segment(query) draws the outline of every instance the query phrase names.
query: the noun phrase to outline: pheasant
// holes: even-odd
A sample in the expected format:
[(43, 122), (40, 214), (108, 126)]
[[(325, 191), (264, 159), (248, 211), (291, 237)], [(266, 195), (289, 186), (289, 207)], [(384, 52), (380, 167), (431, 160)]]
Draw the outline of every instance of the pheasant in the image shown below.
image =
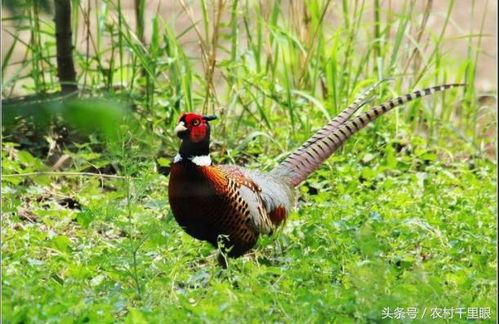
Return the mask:
[(209, 155), (210, 135), (210, 122), (218, 117), (211, 115), (202, 115), (194, 113), (182, 113), (174, 132), (181, 140), (181, 145), (171, 167), (168, 192), (170, 205), (176, 221), (188, 234), (197, 239), (207, 241), (215, 247), (220, 246), (223, 252), (219, 256), (219, 262), (223, 267), (227, 265), (224, 255), (235, 258), (244, 254), (254, 247), (260, 235), (270, 234), (285, 222), (293, 207), (295, 200), (294, 189), (314, 171), (351, 136), (379, 117), (394, 108), (417, 98), (464, 85), (465, 84), (445, 84), (413, 92), (388, 101), (350, 119), (353, 114), (366, 103), (365, 99), (377, 85), (372, 86), (359, 96), (353, 103), (268, 173), (233, 165), (215, 165)]

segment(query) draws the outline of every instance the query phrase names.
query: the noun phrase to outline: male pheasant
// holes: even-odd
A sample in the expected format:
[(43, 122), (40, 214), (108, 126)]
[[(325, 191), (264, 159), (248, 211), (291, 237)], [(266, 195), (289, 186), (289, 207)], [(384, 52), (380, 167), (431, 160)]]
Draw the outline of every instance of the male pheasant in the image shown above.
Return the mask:
[[(197, 239), (207, 241), (216, 247), (220, 244), (229, 257), (238, 257), (249, 251), (256, 243), (261, 234), (270, 234), (286, 220), (295, 202), (294, 189), (315, 170), (351, 136), (377, 118), (396, 107), (417, 98), (448, 89), (465, 85), (461, 84), (445, 84), (404, 95), (372, 108), (354, 118), (349, 119), (364, 103), (366, 98), (375, 86), (368, 89), (347, 108), (271, 171), (266, 173), (237, 166), (213, 164), (209, 154), (210, 134), (209, 121), (216, 119), (216, 116), (205, 116), (193, 113), (183, 113), (175, 129), (175, 134), (182, 140), (179, 152), (174, 159), (170, 174), (168, 195), (173, 214), (179, 225), (190, 235)], [(226, 265), (224, 257), (218, 256), (222, 265)]]

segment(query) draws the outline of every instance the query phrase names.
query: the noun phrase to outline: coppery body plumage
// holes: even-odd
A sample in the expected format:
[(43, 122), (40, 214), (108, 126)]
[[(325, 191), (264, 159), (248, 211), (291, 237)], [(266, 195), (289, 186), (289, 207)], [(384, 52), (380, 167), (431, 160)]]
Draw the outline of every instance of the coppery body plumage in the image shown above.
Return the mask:
[(250, 250), (256, 243), (260, 234), (270, 234), (286, 220), (294, 205), (294, 188), (302, 182), (310, 173), (314, 171), (347, 139), (372, 121), (395, 107), (419, 97), (462, 85), (463, 84), (449, 84), (426, 89), (402, 96), (375, 107), (352, 119), (349, 119), (363, 104), (366, 97), (375, 87), (368, 89), (337, 117), (321, 129), (298, 149), (269, 173), (265, 173), (236, 166), (222, 165), (214, 165), (209, 155), (210, 126), (208, 122), (216, 117), (190, 113), (182, 115), (175, 131), (182, 140), (182, 144), (171, 169), (169, 185), (169, 199), (173, 214), (181, 227), (190, 235), (198, 239), (207, 241), (217, 247), (220, 243), (230, 257), (238, 257)]
[[(198, 239), (207, 241), (216, 247), (219, 240), (226, 246), (231, 248), (228, 252), (228, 256), (235, 257), (242, 255), (254, 246), (260, 234), (269, 234), (286, 219), (293, 196), (292, 189), (285, 187), (281, 188), (270, 176), (241, 168), (227, 165), (213, 166), (199, 166), (190, 161), (183, 161), (173, 165), (170, 175), (169, 198), (173, 213), (179, 225), (185, 229), (187, 233)], [(274, 184), (275, 188), (287, 194), (277, 198), (271, 199), (272, 192), (266, 192), (258, 183), (265, 184)]]

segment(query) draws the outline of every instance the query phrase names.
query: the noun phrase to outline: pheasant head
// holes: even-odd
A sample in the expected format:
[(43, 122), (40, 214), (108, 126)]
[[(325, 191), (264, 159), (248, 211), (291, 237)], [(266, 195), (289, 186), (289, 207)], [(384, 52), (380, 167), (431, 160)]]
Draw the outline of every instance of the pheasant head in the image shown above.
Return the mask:
[(175, 133), (182, 141), (179, 152), (176, 158), (179, 161), (186, 159), (191, 159), (203, 157), (209, 157), (210, 129), (209, 121), (216, 119), (217, 117), (213, 115), (203, 115), (192, 113), (186, 113), (182, 114), (174, 131)]

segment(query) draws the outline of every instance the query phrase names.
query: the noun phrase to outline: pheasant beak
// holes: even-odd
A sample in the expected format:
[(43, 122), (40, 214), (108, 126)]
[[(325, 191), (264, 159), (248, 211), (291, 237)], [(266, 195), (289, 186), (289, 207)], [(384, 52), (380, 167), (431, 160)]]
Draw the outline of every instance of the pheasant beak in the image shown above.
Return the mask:
[(189, 128), (185, 127), (185, 123), (182, 121), (180, 121), (177, 125), (174, 130), (175, 135), (178, 135), (176, 136), (181, 137), (185, 131), (189, 130), (187, 129)]

